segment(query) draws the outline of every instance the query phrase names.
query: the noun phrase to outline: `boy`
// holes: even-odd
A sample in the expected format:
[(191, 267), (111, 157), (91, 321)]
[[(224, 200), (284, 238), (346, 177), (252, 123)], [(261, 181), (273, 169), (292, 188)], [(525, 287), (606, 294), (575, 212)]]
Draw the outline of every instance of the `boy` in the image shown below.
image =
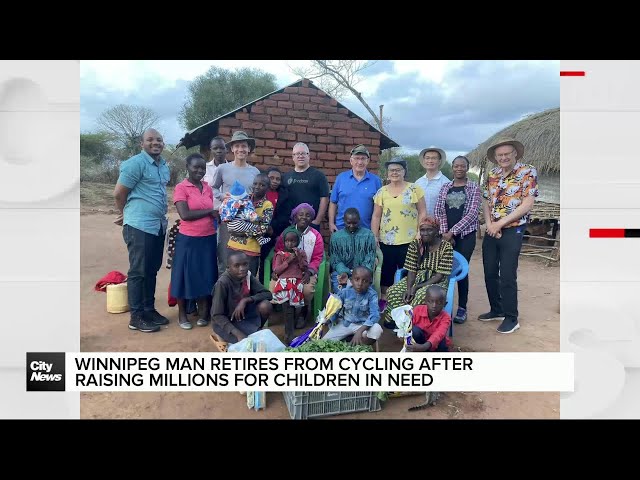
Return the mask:
[(253, 275), (249, 275), (249, 260), (245, 252), (229, 251), (227, 270), (219, 278), (214, 287), (211, 314), (214, 336), (228, 343), (235, 343), (258, 331), (267, 321), (272, 310), (271, 302), (272, 295)]
[(413, 310), (413, 327), (412, 332), (413, 342), (405, 348), (407, 352), (423, 352), (432, 351), (449, 352), (447, 333), (451, 324), (451, 318), (449, 314), (443, 310), (445, 303), (445, 292), (443, 288), (438, 285), (432, 285), (426, 290), (425, 305), (417, 305)]
[(261, 243), (267, 243), (270, 239), (264, 236), (268, 229), (273, 217), (273, 205), (266, 197), (266, 193), (269, 186), (269, 179), (266, 174), (260, 173), (254, 178), (253, 185), (253, 192), (251, 198), (247, 199), (254, 209), (257, 216), (256, 222), (242, 221), (228, 223), (229, 235), (229, 240), (227, 245), (228, 251), (228, 255), (235, 251), (243, 251), (249, 258), (249, 268), (252, 274), (257, 277), (260, 263)]
[(371, 287), (372, 279), (372, 271), (365, 267), (359, 266), (353, 269), (351, 280), (351, 286), (341, 289), (336, 295), (341, 299), (343, 306), (332, 318), (335, 322), (323, 339), (328, 340), (341, 340), (353, 334), (351, 342), (352, 346), (361, 344), (372, 345), (379, 339), (382, 333), (382, 327), (378, 324), (380, 317), (377, 292)]

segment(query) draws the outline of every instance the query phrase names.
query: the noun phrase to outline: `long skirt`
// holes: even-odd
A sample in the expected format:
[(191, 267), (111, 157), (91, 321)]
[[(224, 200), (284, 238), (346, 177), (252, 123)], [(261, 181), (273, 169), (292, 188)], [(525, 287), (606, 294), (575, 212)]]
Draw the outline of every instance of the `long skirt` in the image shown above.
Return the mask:
[(171, 296), (180, 299), (195, 299), (211, 295), (218, 277), (216, 234), (204, 237), (197, 237), (189, 236), (178, 233), (176, 239), (175, 254), (171, 271)]

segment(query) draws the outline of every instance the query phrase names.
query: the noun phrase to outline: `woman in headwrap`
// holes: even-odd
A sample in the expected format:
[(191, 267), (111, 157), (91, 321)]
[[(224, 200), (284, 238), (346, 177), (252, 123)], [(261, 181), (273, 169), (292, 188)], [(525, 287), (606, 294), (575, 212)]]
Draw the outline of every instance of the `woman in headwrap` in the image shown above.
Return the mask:
[(427, 216), (419, 225), (420, 238), (412, 241), (409, 245), (404, 266), (408, 273), (401, 281), (391, 286), (388, 291), (388, 302), (383, 314), (383, 319), (387, 327), (393, 325), (390, 313), (394, 308), (404, 305), (416, 306), (425, 303), (426, 292), (429, 285), (436, 284), (442, 287), (446, 293), (453, 264), (453, 248), (449, 242), (442, 241), (442, 237), (440, 233), (440, 223), (435, 217)]
[[(315, 217), (316, 213), (312, 206), (307, 203), (302, 203), (292, 210), (291, 215), (292, 227), (294, 227), (300, 235), (301, 239), (298, 246), (306, 255), (308, 263), (308, 269), (304, 274), (302, 279), (306, 314), (306, 318), (300, 317), (296, 324), (296, 328), (304, 328), (306, 321), (310, 319), (312, 310), (310, 306), (312, 302), (317, 281), (317, 273), (324, 256), (324, 242), (322, 236), (317, 230), (310, 226), (311, 222)], [(280, 235), (276, 241), (275, 250), (276, 253), (284, 250), (284, 242), (283, 235)]]

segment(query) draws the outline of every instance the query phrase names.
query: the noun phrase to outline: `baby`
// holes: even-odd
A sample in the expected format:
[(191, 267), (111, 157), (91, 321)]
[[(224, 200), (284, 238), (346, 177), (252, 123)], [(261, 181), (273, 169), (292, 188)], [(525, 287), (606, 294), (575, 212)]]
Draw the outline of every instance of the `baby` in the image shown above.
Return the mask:
[(264, 236), (271, 220), (265, 222), (256, 211), (250, 195), (237, 180), (232, 186), (228, 194), (223, 200), (219, 210), (221, 221), (225, 222), (228, 226), (229, 232), (255, 238), (260, 245), (264, 245), (270, 241), (270, 238)]

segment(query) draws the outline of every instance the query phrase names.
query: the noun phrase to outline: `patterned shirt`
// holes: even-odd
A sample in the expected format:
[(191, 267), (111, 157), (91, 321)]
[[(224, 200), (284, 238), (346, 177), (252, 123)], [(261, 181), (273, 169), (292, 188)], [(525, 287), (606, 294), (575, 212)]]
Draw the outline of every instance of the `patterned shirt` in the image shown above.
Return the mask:
[[(489, 203), (493, 221), (497, 221), (515, 211), (517, 207), (519, 207), (526, 196), (538, 197), (537, 172), (536, 168), (531, 165), (520, 163), (516, 163), (512, 171), (504, 176), (500, 167), (495, 167), (490, 171), (485, 185), (483, 189), (483, 196)], [(528, 222), (529, 214), (526, 215), (504, 227), (506, 228), (524, 225)]]
[(436, 284), (447, 290), (448, 289), (449, 277), (452, 271), (453, 263), (453, 248), (449, 242), (442, 241), (437, 249), (431, 253), (425, 246), (425, 251), (420, 256), (420, 248), (421, 240), (415, 239), (409, 246), (405, 260), (404, 268), (409, 271), (416, 273), (415, 284), (422, 283), (426, 281), (437, 273), (442, 274), (444, 278)]
[(351, 323), (360, 324), (370, 327), (379, 322), (380, 316), (377, 293), (372, 286), (363, 294), (358, 294), (352, 286), (349, 286), (340, 290), (336, 295), (342, 300), (343, 306), (333, 317), (336, 321), (342, 321), (343, 325), (348, 327)]
[[(229, 238), (228, 247), (233, 249), (242, 251), (251, 256), (259, 256), (262, 248), (256, 238), (239, 235), (229, 232)], [(259, 223), (265, 232), (271, 222), (273, 215), (273, 206), (270, 201), (264, 198), (254, 203), (255, 210), (260, 219)]]
[(420, 187), (412, 183), (408, 183), (405, 188), (398, 196), (394, 197), (389, 193), (388, 186), (384, 186), (378, 191), (374, 197), (374, 204), (378, 205), (382, 207), (382, 213), (379, 230), (379, 236), (380, 242), (386, 245), (402, 245), (410, 243), (416, 236), (418, 231), (418, 214), (417, 203), (424, 198), (424, 193)]
[(435, 216), (440, 222), (440, 233), (445, 233), (450, 232), (457, 236), (458, 234), (462, 238), (474, 232), (478, 229), (478, 220), (480, 208), (480, 190), (478, 184), (472, 181), (468, 180), (464, 190), (466, 198), (461, 220), (452, 226), (448, 226), (445, 204), (449, 190), (453, 185), (453, 181), (445, 183), (440, 191), (435, 209)]

